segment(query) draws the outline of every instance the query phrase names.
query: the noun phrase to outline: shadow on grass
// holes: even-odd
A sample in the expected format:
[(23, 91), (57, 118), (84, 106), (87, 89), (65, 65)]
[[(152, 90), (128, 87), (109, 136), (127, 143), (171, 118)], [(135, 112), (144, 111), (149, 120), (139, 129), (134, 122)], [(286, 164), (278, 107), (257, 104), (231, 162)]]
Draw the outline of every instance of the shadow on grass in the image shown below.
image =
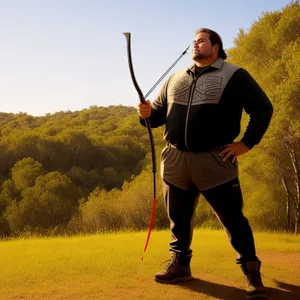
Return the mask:
[[(227, 286), (222, 284), (215, 283), (202, 280), (195, 278), (193, 281), (177, 283), (177, 285), (189, 290), (207, 295), (216, 299), (227, 300), (245, 300), (245, 290), (231, 286)], [(292, 285), (277, 281), (275, 281), (279, 289), (271, 287), (267, 288), (268, 300), (300, 300), (300, 287), (298, 286)], [(284, 291), (281, 289), (286, 289)]]

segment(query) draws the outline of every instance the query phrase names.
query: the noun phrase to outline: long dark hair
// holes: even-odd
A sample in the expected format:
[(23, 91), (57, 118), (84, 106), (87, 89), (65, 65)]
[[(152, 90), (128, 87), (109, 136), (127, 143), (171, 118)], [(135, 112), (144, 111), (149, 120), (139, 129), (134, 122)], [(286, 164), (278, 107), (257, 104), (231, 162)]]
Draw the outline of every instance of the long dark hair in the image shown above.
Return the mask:
[(223, 59), (225, 60), (227, 58), (227, 54), (225, 52), (223, 48), (223, 43), (221, 38), (219, 34), (216, 32), (210, 29), (206, 28), (201, 28), (196, 31), (196, 35), (202, 32), (205, 32), (209, 34), (209, 38), (211, 42), (212, 45), (218, 44), (219, 45), (218, 56)]

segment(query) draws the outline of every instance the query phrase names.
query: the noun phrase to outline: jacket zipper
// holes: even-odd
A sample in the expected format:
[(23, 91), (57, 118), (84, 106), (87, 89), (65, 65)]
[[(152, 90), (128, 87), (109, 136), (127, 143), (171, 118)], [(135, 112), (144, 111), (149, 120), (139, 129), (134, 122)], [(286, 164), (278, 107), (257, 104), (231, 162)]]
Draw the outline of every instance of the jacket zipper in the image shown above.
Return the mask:
[(196, 78), (195, 78), (193, 73), (193, 81), (190, 90), (188, 102), (188, 107), (186, 116), (185, 131), (185, 145), (188, 151), (191, 152), (188, 146), (187, 139), (187, 133), (188, 121), (190, 109), (194, 93), (196, 83), (198, 79), (203, 73), (204, 71), (210, 67), (209, 65), (208, 67), (204, 69), (198, 74)]

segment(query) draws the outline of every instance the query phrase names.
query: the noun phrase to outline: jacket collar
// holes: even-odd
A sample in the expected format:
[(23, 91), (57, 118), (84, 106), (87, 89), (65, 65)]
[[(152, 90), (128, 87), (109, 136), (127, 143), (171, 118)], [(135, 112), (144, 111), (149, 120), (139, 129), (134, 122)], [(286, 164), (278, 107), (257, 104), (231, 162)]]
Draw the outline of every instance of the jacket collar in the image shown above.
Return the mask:
[[(224, 60), (221, 58), (219, 58), (213, 62), (210, 66), (208, 66), (209, 68), (212, 67), (219, 70), (220, 69), (221, 69), (224, 63)], [(186, 69), (187, 73), (193, 72), (194, 74), (195, 70), (195, 64), (192, 65)]]

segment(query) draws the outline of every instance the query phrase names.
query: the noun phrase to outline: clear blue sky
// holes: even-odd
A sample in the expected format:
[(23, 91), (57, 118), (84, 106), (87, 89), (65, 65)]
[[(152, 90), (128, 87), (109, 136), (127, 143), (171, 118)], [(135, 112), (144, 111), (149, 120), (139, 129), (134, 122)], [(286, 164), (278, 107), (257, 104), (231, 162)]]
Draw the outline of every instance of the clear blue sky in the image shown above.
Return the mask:
[[(286, 0), (253, 0), (249, 1), (235, 0), (216, 0), (210, 1), (190, 0), (0, 0), (0, 111), (17, 113), (21, 111), (35, 116), (39, 116), (63, 110), (81, 110), (92, 105), (103, 106), (113, 105), (136, 106), (138, 98), (132, 85), (127, 65), (126, 42), (122, 32), (130, 31), (132, 35), (132, 45), (133, 59), (137, 80), (145, 94), (155, 82), (176, 59), (193, 40), (196, 28), (207, 27), (215, 30), (222, 36), (225, 49), (233, 46), (233, 41), (240, 28), (250, 29), (252, 23), (257, 20), (263, 11), (279, 10), (291, 2)], [(192, 63), (190, 51), (180, 62), (174, 70), (184, 68)], [(148, 98), (153, 99), (158, 94), (159, 88)]]

